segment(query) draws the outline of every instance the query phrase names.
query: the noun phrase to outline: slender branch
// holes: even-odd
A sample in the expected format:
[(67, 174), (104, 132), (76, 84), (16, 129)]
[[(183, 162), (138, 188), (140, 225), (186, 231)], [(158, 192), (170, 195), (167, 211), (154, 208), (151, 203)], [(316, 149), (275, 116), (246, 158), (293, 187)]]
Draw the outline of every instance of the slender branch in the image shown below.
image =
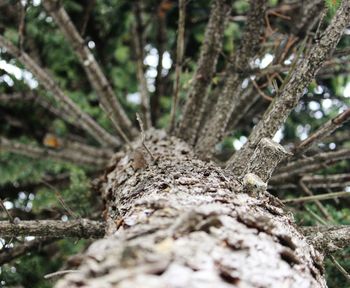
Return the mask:
[(62, 221), (51, 220), (31, 221), (19, 221), (19, 223), (13, 224), (6, 221), (0, 221), (0, 237), (10, 237), (29, 236), (46, 237), (63, 238), (67, 237), (90, 238), (96, 238), (103, 237), (105, 232), (105, 225), (103, 222), (99, 222), (86, 219), (78, 219), (80, 220)]
[(68, 149), (54, 150), (46, 148), (42, 148), (38, 147), (9, 140), (3, 137), (0, 137), (0, 148), (1, 150), (31, 157), (37, 159), (44, 159), (48, 158), (61, 161), (68, 162), (79, 165), (91, 165), (97, 167), (104, 167), (108, 162), (108, 160), (101, 158), (91, 157), (83, 154), (76, 150)]
[[(327, 210), (322, 203), (318, 200), (314, 200), (315, 205), (316, 205), (321, 213), (327, 220), (333, 220), (331, 215), (327, 212)], [(311, 191), (303, 181), (304, 180), (300, 180), (299, 183), (300, 188), (301, 188), (306, 195), (310, 196), (314, 196), (313, 192)]]
[(340, 197), (348, 197), (350, 196), (350, 192), (346, 192), (342, 191), (343, 192), (339, 192), (327, 193), (318, 195), (308, 196), (291, 199), (282, 200), (283, 203), (289, 203), (293, 204), (300, 203), (312, 202), (317, 200), (319, 201), (332, 199)]
[(140, 127), (142, 140), (142, 144), (145, 149), (150, 156), (151, 156), (152, 160), (155, 160), (155, 158), (152, 153), (147, 146), (145, 142), (145, 134), (144, 125), (142, 120), (139, 114), (137, 112), (136, 117)]
[[(266, 0), (250, 0), (250, 10), (248, 16), (247, 25), (243, 34), (241, 45), (234, 55), (232, 68), (229, 66), (228, 77), (214, 109), (215, 111), (210, 119), (207, 120), (203, 128), (200, 132), (196, 146), (197, 153), (202, 157), (205, 155), (212, 154), (217, 143), (222, 137), (231, 118), (231, 115), (241, 114), (241, 111), (237, 111), (237, 109), (240, 105), (240, 100), (243, 94), (242, 82), (247, 75), (240, 72), (250, 65), (250, 63), (260, 50), (261, 37), (264, 30), (264, 15), (266, 7)], [(253, 94), (247, 94), (252, 97), (247, 102), (251, 102), (255, 95)]]
[(52, 16), (67, 40), (71, 45), (78, 57), (87, 75), (90, 82), (100, 99), (102, 108), (110, 118), (119, 134), (123, 137), (123, 133), (131, 137), (132, 128), (132, 124), (119, 102), (110, 84), (96, 60), (94, 56), (84, 42), (84, 41), (77, 30), (63, 6), (61, 6), (57, 0), (44, 0), (43, 4), (45, 8)]
[(186, 6), (186, 0), (179, 0), (179, 10), (178, 29), (177, 42), (176, 59), (175, 78), (173, 90), (173, 94), (171, 112), (170, 117), (169, 132), (173, 132), (175, 128), (176, 119), (176, 115), (178, 103), (180, 86), (180, 77), (182, 69), (182, 65), (184, 52), (184, 48), (185, 42), (184, 44), (185, 28)]
[(294, 154), (299, 155), (305, 152), (313, 145), (315, 145), (320, 142), (326, 137), (328, 136), (338, 128), (342, 126), (344, 123), (350, 119), (350, 108), (349, 108), (334, 118), (330, 120), (323, 125), (318, 129), (311, 135), (299, 144), (294, 150)]
[(69, 173), (61, 173), (63, 174), (53, 175), (55, 176), (46, 175), (40, 180), (38, 182), (20, 183), (16, 183), (16, 186), (12, 183), (5, 184), (0, 187), (0, 198), (4, 199), (7, 198), (13, 199), (18, 197), (18, 193), (23, 191), (33, 193), (36, 189), (41, 187), (44, 186), (43, 181), (52, 185), (58, 185), (63, 186), (67, 185), (68, 182), (69, 184), (70, 177)]
[(43, 239), (37, 239), (30, 241), (26, 241), (22, 244), (16, 245), (12, 248), (3, 248), (1, 252), (0, 253), (0, 266), (15, 260), (15, 259), (35, 250), (37, 250), (44, 246), (48, 245), (57, 240), (59, 240), (56, 238), (47, 238)]
[(198, 127), (200, 125), (202, 110), (204, 106), (203, 99), (206, 99), (206, 96), (216, 69), (216, 66), (219, 54), (221, 50), (224, 31), (231, 9), (230, 5), (227, 5), (225, 0), (214, 0), (212, 6), (208, 24), (205, 32), (204, 41), (201, 50), (200, 57), (198, 61), (197, 69), (193, 77), (192, 83), (185, 106), (183, 110), (183, 114), (176, 135), (193, 145), (195, 143)]
[(147, 81), (144, 72), (144, 66), (143, 61), (144, 57), (143, 48), (144, 47), (143, 40), (143, 32), (142, 15), (139, 1), (134, 1), (133, 8), (135, 23), (133, 26), (133, 31), (134, 37), (132, 37), (136, 56), (136, 65), (137, 77), (139, 85), (139, 89), (141, 97), (141, 113), (145, 121), (145, 126), (146, 130), (152, 126), (151, 120), (150, 97), (147, 85)]
[(152, 122), (155, 127), (161, 111), (160, 106), (160, 98), (164, 95), (165, 89), (165, 77), (166, 76), (162, 75), (163, 69), (163, 57), (165, 50), (166, 46), (167, 30), (167, 12), (173, 7), (174, 3), (167, 0), (161, 0), (157, 8), (156, 18), (157, 20), (157, 29), (156, 48), (158, 52), (157, 75), (155, 81), (155, 91), (150, 100)]
[(67, 274), (74, 273), (83, 273), (82, 271), (78, 270), (61, 270), (59, 271), (58, 271), (44, 275), (45, 280), (46, 279), (49, 279), (53, 277), (60, 276)]
[(96, 0), (90, 0), (86, 6), (84, 10), (84, 13), (80, 27), (80, 35), (84, 36), (87, 26), (88, 23), (90, 18), (91, 13), (95, 5)]
[(107, 161), (111, 158), (114, 153), (113, 150), (105, 148), (103, 149), (92, 146), (81, 142), (73, 141), (68, 139), (60, 138), (55, 135), (49, 133), (47, 134), (46, 134), (43, 140), (43, 144), (47, 147), (55, 149), (63, 149), (74, 150), (81, 154), (83, 154), (90, 157), (103, 158)]
[(330, 258), (333, 263), (337, 269), (341, 272), (346, 279), (350, 282), (350, 275), (341, 264), (337, 261), (333, 255), (330, 255)]
[(301, 175), (301, 174), (315, 171), (323, 169), (329, 165), (343, 160), (350, 159), (350, 149), (341, 149), (337, 151), (319, 153), (314, 156), (292, 162), (278, 169), (276, 174), (271, 178), (271, 184), (274, 185), (274, 183), (280, 183), (291, 179), (297, 175)]
[(65, 111), (67, 111), (68, 115), (76, 117), (73, 121), (78, 122), (82, 128), (90, 134), (99, 142), (103, 145), (119, 146), (120, 142), (117, 138), (111, 135), (106, 131), (90, 116), (84, 112), (66, 95), (64, 93), (55, 81), (51, 78), (49, 74), (44, 71), (29, 55), (24, 52), (22, 52), (9, 41), (0, 34), (0, 46), (6, 48), (6, 51), (15, 57), (27, 67), (48, 91), (52, 92), (52, 95)]
[[(324, 175), (306, 175), (301, 178), (301, 180), (304, 184), (313, 189), (318, 189), (323, 188), (321, 189), (334, 188), (343, 188), (350, 185), (350, 174), (346, 174)], [(274, 186), (272, 188), (280, 190), (281, 189), (299, 189), (298, 185), (292, 183), (280, 182), (276, 182), (272, 181)]]
[(52, 114), (81, 130), (82, 126), (80, 121), (75, 121), (74, 117), (71, 112), (63, 107), (56, 107), (51, 103), (43, 97), (33, 91), (27, 91), (25, 92), (18, 92), (10, 94), (0, 94), (0, 102), (5, 103), (11, 103), (15, 101), (28, 101), (39, 105), (48, 111)]
[(310, 242), (318, 249), (322, 251), (326, 254), (334, 253), (342, 249), (350, 246), (350, 226), (346, 225), (340, 225), (338, 226), (322, 226), (316, 227), (313, 229), (309, 229), (313, 227), (306, 227), (303, 230), (304, 234), (306, 234)]
[(310, 1), (303, 1), (299, 8), (294, 14), (294, 18), (292, 22), (295, 25), (292, 25), (292, 31), (293, 33), (302, 37), (308, 33), (316, 24), (319, 19), (320, 15), (320, 11), (322, 11), (324, 7), (324, 0), (314, 0)]
[(350, 20), (350, 1), (343, 0), (336, 14), (318, 42), (314, 44), (306, 58), (297, 64), (296, 68), (290, 76), (288, 82), (284, 87), (280, 95), (272, 102), (262, 118), (255, 127), (250, 135), (248, 141), (239, 152), (234, 154), (227, 163), (227, 168), (233, 171), (239, 175), (244, 168), (245, 163), (248, 163), (254, 149), (259, 142), (261, 138), (266, 137), (272, 138), (281, 126), (286, 120), (292, 110), (294, 109), (308, 84), (310, 83), (331, 53), (335, 48)]

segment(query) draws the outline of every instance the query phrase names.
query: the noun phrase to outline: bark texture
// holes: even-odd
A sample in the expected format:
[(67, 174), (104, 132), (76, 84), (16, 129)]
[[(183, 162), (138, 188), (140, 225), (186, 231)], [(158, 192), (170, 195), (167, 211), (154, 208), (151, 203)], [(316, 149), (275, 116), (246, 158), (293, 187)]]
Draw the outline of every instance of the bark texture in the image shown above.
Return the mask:
[[(238, 287), (326, 287), (323, 275), (322, 258), (306, 240), (294, 225), (290, 216), (286, 215), (281, 207), (274, 206), (271, 200), (273, 196), (256, 199), (243, 192), (242, 186), (223, 170), (212, 164), (197, 160), (187, 144), (160, 131), (153, 131), (147, 138), (145, 143), (157, 160), (151, 160), (147, 152), (142, 152), (144, 160), (140, 162), (140, 149), (135, 149), (138, 153), (128, 151), (117, 155), (114, 167), (106, 176), (106, 183), (101, 187), (106, 204), (107, 238), (96, 242), (90, 247), (80, 268), (81, 273), (73, 273), (60, 280), (56, 287)], [(142, 143), (137, 143), (134, 148), (141, 147)]]

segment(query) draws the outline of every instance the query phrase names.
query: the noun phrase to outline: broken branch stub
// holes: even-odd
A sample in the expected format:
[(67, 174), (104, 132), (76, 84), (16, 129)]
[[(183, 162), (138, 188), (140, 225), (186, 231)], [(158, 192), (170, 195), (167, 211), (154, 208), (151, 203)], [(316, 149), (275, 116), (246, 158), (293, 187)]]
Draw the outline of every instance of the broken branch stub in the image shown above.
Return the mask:
[(252, 173), (258, 176), (262, 181), (266, 182), (270, 179), (273, 172), (278, 164), (289, 155), (292, 155), (286, 151), (284, 147), (268, 138), (262, 138), (254, 151), (252, 156), (247, 164), (247, 167), (241, 175), (236, 175), (240, 178), (248, 173)]

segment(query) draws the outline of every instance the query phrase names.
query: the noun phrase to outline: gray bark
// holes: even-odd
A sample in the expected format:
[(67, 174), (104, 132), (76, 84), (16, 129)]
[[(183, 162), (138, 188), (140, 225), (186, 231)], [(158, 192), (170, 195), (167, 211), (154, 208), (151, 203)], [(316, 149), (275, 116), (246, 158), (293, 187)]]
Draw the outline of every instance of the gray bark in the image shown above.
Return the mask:
[(323, 275), (322, 257), (306, 240), (298, 230), (290, 217), (279, 207), (273, 205), (271, 200), (273, 196), (257, 199), (243, 193), (242, 186), (223, 170), (210, 163), (206, 163), (196, 159), (188, 145), (173, 137), (167, 137), (163, 132), (153, 131), (152, 135), (148, 135), (145, 143), (157, 160), (153, 161), (147, 152), (143, 153), (143, 165), (135, 165), (131, 150), (119, 155), (113, 171), (106, 175), (106, 182), (101, 188), (106, 205), (107, 234), (105, 239), (97, 241), (90, 246), (79, 269), (80, 273), (72, 273), (67, 275), (57, 283), (56, 287), (213, 287), (326, 287)]

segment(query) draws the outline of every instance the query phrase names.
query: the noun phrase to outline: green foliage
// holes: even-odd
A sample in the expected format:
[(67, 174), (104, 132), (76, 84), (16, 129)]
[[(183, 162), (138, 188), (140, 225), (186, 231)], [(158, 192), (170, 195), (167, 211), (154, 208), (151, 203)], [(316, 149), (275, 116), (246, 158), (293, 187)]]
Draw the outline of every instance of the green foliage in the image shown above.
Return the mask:
[(328, 12), (330, 16), (333, 16), (338, 8), (341, 2), (341, 0), (325, 0), (326, 7), (328, 8)]

